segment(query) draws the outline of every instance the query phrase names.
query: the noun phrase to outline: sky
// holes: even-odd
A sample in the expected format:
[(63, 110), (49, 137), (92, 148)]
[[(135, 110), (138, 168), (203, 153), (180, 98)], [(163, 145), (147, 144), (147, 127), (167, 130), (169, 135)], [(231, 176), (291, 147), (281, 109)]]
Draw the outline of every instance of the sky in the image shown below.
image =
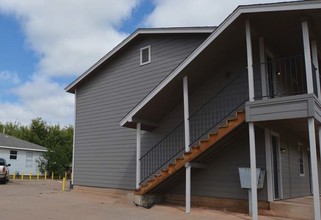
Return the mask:
[(239, 5), (276, 2), (280, 0), (139, 0), (57, 0), (53, 1), (45, 0), (0, 0), (0, 123), (15, 122), (28, 125), (35, 117), (40, 117), (50, 124), (58, 124), (65, 126), (74, 124), (74, 95), (65, 92), (64, 88), (68, 85), (120, 42), (138, 28), (143, 27), (217, 26)]

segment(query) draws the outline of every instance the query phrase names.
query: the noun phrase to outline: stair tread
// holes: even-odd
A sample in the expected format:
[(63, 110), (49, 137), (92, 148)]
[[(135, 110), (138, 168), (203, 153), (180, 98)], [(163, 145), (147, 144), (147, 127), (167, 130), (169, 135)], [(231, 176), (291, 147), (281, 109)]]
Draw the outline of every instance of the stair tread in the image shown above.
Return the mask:
[(244, 111), (237, 111), (235, 115), (236, 115), (236, 119), (229, 120), (226, 121), (226, 125), (222, 126), (222, 125), (217, 128), (221, 132), (213, 133), (208, 133), (208, 139), (203, 140), (199, 141), (199, 143), (196, 147), (195, 145), (191, 146), (190, 151), (183, 154), (183, 157), (179, 156), (175, 159), (175, 163), (171, 163), (165, 168), (161, 169), (159, 173), (155, 175), (151, 179), (147, 181), (147, 184), (142, 184), (138, 191), (139, 192), (135, 191), (136, 194), (143, 195), (156, 186), (172, 175), (178, 170), (184, 166), (187, 162), (191, 161), (201, 154), (204, 151), (213, 146), (215, 143), (226, 135), (239, 125), (245, 121), (245, 116)]

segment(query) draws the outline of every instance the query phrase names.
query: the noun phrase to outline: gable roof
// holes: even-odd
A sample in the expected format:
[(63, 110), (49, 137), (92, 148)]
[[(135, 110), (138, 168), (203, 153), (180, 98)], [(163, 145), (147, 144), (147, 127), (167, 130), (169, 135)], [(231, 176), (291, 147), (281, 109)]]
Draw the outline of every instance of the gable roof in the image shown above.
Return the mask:
[(243, 14), (259, 13), (266, 12), (272, 12), (289, 11), (298, 10), (321, 9), (321, 1), (296, 1), (294, 2), (286, 2), (274, 3), (260, 4), (246, 5), (242, 5), (238, 7), (223, 21), (203, 43), (193, 52), (169, 75), (159, 84), (142, 100), (118, 123), (122, 126), (126, 126), (127, 122), (133, 122), (133, 116), (141, 109), (158, 93), (168, 84), (194, 59), (230, 25), (238, 18)]
[(208, 34), (212, 33), (215, 28), (214, 26), (206, 26), (204, 27), (180, 27), (158, 28), (140, 28), (126, 38), (119, 44), (104, 56), (86, 71), (70, 84), (64, 89), (68, 92), (73, 93), (74, 93), (76, 87), (78, 83), (79, 83), (88, 76), (98, 67), (110, 58), (139, 35), (148, 34), (179, 34), (208, 33)]
[(45, 152), (48, 150), (44, 147), (36, 144), (31, 143), (27, 141), (16, 138), (17, 137), (10, 136), (6, 134), (0, 133), (0, 148), (13, 149), (31, 151)]

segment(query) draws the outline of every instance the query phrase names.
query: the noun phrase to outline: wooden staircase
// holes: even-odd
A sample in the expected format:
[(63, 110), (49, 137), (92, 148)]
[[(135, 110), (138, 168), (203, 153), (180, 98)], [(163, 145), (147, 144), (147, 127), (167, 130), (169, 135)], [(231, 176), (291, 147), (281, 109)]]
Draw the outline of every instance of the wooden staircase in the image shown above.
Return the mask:
[(225, 126), (219, 126), (216, 133), (209, 133), (207, 140), (201, 140), (197, 146), (192, 146), (191, 151), (183, 153), (183, 157), (176, 158), (174, 163), (168, 165), (166, 169), (161, 170), (147, 181), (147, 182), (140, 185), (140, 188), (135, 191), (135, 195), (142, 195), (148, 192), (164, 181), (180, 169), (185, 166), (186, 163), (191, 161), (208, 149), (214, 145), (220, 140), (245, 121), (245, 115), (244, 111), (239, 111), (235, 113), (235, 117), (227, 120)]

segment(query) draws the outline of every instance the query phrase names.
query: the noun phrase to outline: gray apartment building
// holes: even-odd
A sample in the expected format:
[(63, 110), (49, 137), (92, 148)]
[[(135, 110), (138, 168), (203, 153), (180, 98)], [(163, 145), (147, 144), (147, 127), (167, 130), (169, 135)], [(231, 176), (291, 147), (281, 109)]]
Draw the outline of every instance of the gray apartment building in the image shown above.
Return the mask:
[[(255, 220), (259, 209), (269, 209), (269, 204), (274, 201), (310, 195), (314, 194), (314, 215), (316, 219), (320, 216), (319, 196), (321, 121), (320, 63), (321, 43), (321, 2), (316, 0), (239, 6), (218, 26), (208, 27), (158, 28), (138, 29), (65, 88), (67, 92), (75, 94), (75, 127), (73, 169), (73, 185), (133, 190), (138, 195), (159, 194), (169, 201), (186, 203), (186, 213), (195, 200), (201, 203), (203, 199), (221, 201), (234, 201), (234, 207), (226, 205), (226, 210), (235, 210), (248, 200), (250, 191), (252, 214)], [(241, 187), (240, 173), (248, 175), (249, 190)], [(257, 185), (260, 176), (262, 183)]]

